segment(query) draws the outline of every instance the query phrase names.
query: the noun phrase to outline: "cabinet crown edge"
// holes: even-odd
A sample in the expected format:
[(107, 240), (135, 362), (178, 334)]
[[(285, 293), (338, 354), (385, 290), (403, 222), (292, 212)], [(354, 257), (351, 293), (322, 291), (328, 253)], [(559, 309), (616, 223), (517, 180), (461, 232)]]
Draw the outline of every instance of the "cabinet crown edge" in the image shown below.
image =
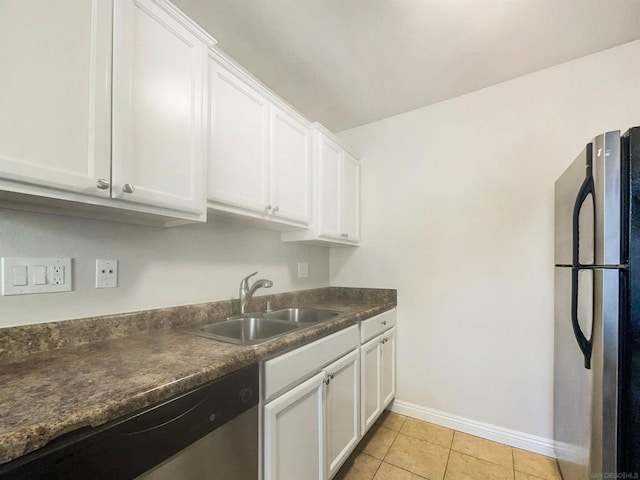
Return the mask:
[(338, 135), (330, 130), (321, 123), (317, 121), (312, 123), (311, 124), (311, 130), (319, 133), (328, 137), (347, 153), (357, 161), (360, 162), (360, 156), (355, 153), (350, 146), (345, 143)]
[(208, 47), (210, 48), (216, 45), (217, 43), (216, 39), (211, 36), (208, 32), (199, 25), (190, 17), (168, 0), (149, 0), (151, 1), (175, 19), (192, 33)]

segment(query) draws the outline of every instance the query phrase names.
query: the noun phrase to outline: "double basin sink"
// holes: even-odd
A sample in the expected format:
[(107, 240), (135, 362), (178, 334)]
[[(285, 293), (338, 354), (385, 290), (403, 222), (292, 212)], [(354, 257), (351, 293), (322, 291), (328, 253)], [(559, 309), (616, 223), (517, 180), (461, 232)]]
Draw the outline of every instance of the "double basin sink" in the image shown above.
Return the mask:
[(341, 312), (320, 309), (290, 308), (266, 313), (253, 313), (230, 317), (221, 322), (195, 327), (186, 331), (189, 333), (226, 342), (243, 345), (255, 345), (299, 329), (304, 328), (340, 315)]

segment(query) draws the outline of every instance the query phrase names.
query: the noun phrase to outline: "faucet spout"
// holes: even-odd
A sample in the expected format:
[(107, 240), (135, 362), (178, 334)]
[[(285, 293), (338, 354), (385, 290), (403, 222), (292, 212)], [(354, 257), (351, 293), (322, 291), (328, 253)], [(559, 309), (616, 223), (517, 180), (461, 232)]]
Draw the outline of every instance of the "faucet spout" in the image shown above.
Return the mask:
[(253, 285), (249, 286), (249, 279), (259, 272), (254, 272), (254, 273), (246, 277), (241, 281), (239, 290), (240, 312), (242, 314), (244, 314), (247, 306), (254, 294), (259, 288), (271, 288), (273, 285), (273, 281), (266, 279), (260, 279), (253, 283)]

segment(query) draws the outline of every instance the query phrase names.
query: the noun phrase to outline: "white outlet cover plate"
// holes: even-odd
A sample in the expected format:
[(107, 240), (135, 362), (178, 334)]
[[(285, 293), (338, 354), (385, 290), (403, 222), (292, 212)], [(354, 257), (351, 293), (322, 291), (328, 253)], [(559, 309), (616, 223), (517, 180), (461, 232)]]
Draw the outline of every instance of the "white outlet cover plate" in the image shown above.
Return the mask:
[[(72, 258), (32, 258), (2, 257), (1, 261), (2, 281), (2, 296), (29, 294), (67, 292), (72, 290)], [(13, 278), (14, 267), (27, 267), (27, 285), (14, 285)], [(35, 267), (46, 267), (45, 284), (35, 284), (33, 274)], [(58, 278), (60, 283), (55, 283), (53, 278)], [(55, 274), (54, 270), (60, 273)]]
[(309, 274), (309, 264), (306, 262), (299, 262), (298, 265), (298, 277), (299, 279), (308, 278)]
[(116, 288), (118, 285), (118, 260), (112, 260), (96, 259), (96, 283), (95, 288)]

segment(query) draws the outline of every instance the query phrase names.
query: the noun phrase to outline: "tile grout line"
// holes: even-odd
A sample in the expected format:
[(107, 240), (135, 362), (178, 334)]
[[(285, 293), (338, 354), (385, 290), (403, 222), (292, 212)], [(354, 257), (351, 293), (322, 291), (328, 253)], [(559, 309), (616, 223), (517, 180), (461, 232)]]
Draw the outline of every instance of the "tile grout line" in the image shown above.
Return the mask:
[(512, 460), (513, 474), (513, 476), (514, 480), (515, 480), (515, 464), (514, 451), (513, 447), (510, 447)]
[[(388, 463), (385, 460), (389, 453), (399, 434), (402, 427), (402, 425), (401, 424), (400, 428), (395, 434), (394, 438), (389, 447), (383, 458), (377, 468), (372, 478), (372, 480), (374, 480), (379, 470), (383, 463)], [(404, 426), (404, 421), (403, 424)]]
[(448, 466), (452, 450), (454, 438), (457, 431), (453, 429), (453, 433), (450, 446), (449, 447), (447, 459), (445, 466), (445, 468), (443, 474), (443, 480), (445, 480), (448, 468)]

